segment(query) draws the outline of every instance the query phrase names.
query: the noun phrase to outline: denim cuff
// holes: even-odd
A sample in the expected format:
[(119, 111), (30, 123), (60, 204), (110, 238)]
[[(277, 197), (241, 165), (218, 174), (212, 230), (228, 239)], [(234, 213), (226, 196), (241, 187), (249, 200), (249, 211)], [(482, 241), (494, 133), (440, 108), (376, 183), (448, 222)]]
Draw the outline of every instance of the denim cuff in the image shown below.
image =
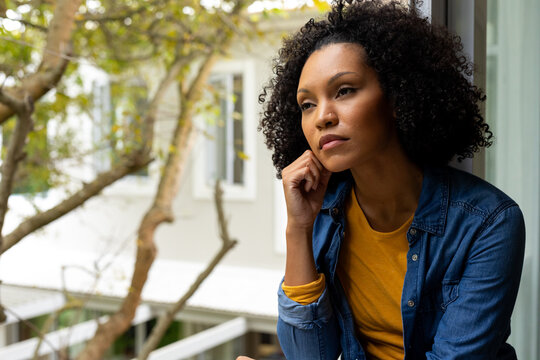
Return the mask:
[(315, 326), (321, 327), (325, 324), (328, 323), (333, 314), (330, 300), (327, 294), (327, 286), (316, 302), (307, 305), (303, 305), (288, 298), (282, 288), (283, 279), (279, 285), (278, 294), (278, 309), (281, 320), (299, 329), (311, 329)]

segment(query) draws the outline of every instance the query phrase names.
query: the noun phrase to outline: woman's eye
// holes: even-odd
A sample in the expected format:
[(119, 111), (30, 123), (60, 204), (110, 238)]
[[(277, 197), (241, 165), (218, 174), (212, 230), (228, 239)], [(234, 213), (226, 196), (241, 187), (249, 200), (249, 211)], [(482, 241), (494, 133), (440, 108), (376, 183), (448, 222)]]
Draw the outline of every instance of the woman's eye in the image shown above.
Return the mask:
[(348, 94), (351, 93), (355, 92), (356, 89), (348, 87), (343, 87), (345, 88), (340, 88), (337, 93), (337, 97), (343, 96)]
[(311, 103), (306, 103), (308, 102), (300, 104), (300, 108), (302, 112), (303, 111), (307, 110), (313, 106), (315, 105)]

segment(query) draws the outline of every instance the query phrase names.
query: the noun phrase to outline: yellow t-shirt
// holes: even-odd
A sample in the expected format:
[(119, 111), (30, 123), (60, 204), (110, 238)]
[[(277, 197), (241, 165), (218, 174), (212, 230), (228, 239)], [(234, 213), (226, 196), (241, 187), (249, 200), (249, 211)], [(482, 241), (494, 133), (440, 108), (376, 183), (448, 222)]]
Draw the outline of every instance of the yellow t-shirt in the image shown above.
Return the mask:
[[(379, 232), (372, 229), (357, 201), (352, 190), (346, 205), (346, 229), (345, 238), (340, 250), (337, 273), (352, 311), (358, 337), (366, 353), (368, 359), (403, 359), (404, 355), (401, 310), (401, 294), (406, 270), (408, 245), (406, 234), (412, 222), (413, 215), (397, 230), (386, 233)], [(308, 304), (317, 300), (324, 290), (320, 278), (315, 282), (297, 287), (282, 287), (289, 298), (302, 304)], [(306, 303), (306, 299), (312, 300)]]

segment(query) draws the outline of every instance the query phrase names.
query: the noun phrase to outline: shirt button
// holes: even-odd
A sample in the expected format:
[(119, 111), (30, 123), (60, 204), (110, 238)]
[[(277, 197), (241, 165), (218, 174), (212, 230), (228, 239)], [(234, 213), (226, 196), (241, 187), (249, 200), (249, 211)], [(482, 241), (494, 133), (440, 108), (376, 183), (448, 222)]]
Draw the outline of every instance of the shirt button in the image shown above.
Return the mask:
[(339, 213), (339, 209), (335, 207), (332, 209), (332, 214), (333, 216), (337, 216)]
[(413, 236), (416, 235), (417, 231), (416, 229), (412, 228), (409, 230), (409, 234)]
[(415, 261), (419, 260), (418, 259), (418, 255), (417, 254), (413, 254), (412, 256), (412, 260)]
[(415, 306), (415, 302), (412, 300), (408, 300), (407, 305), (412, 308), (413, 307)]

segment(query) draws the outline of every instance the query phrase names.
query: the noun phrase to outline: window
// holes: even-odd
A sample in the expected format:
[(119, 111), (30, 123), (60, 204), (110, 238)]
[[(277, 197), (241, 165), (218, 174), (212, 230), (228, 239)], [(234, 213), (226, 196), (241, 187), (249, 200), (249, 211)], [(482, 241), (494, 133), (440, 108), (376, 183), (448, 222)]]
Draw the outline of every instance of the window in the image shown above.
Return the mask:
[(225, 198), (251, 200), (255, 195), (255, 176), (254, 171), (256, 122), (255, 107), (257, 103), (257, 93), (254, 83), (254, 73), (252, 61), (230, 61), (216, 65), (214, 72), (209, 78), (205, 100), (201, 106), (200, 115), (196, 121), (201, 134), (194, 155), (195, 167), (193, 184), (195, 197), (201, 199), (210, 199), (213, 195), (213, 187), (216, 180), (221, 180)]
[[(96, 147), (93, 159), (95, 171), (99, 173), (110, 169), (110, 160), (108, 155), (109, 141), (105, 141), (107, 138), (112, 126), (112, 105), (110, 93), (110, 85), (109, 80), (101, 79), (99, 80), (95, 80), (92, 84), (93, 106), (92, 111), (93, 125), (92, 140)], [(99, 148), (99, 144), (104, 144), (103, 148)]]
[(530, 319), (538, 319), (540, 315), (540, 225), (540, 108), (539, 104), (540, 94), (540, 43), (537, 38), (540, 31), (540, 2), (536, 1), (509, 2), (502, 0), (487, 1), (487, 56), (486, 89), (487, 95), (486, 110), (487, 120), (495, 136), (494, 144), (486, 152), (487, 179), (508, 194), (519, 204), (525, 219), (527, 240), (522, 278), (517, 301), (512, 318), (512, 332), (508, 341), (515, 346), (518, 359), (540, 359), (540, 329), (539, 322)]
[[(112, 81), (107, 74), (100, 72), (99, 76), (94, 75), (91, 82), (92, 94), (92, 106), (91, 110), (92, 130), (91, 136), (92, 150), (92, 166), (95, 173), (108, 171), (120, 159), (120, 155), (139, 148), (142, 140), (144, 116), (148, 109), (148, 88), (143, 80), (135, 77), (128, 80)], [(104, 194), (111, 195), (140, 196), (151, 196), (154, 192), (157, 185), (158, 178), (152, 175), (158, 173), (159, 166), (156, 161), (146, 167), (116, 182), (104, 190)]]
[(216, 94), (217, 102), (219, 105), (214, 124), (208, 127), (206, 139), (207, 159), (207, 172), (206, 177), (207, 185), (213, 184), (215, 180), (219, 179), (228, 184), (243, 185), (245, 181), (244, 176), (244, 160), (247, 160), (247, 156), (244, 151), (243, 114), (243, 97), (242, 86), (243, 78), (242, 74), (218, 74), (212, 76), (209, 81), (210, 87)]
[[(538, 220), (540, 216), (540, 122), (540, 108), (537, 103), (540, 96), (540, 46), (537, 35), (540, 31), (540, 1), (509, 2), (504, 0), (482, 1), (456, 1), (424, 0), (421, 9), (433, 10), (442, 8), (447, 10), (447, 15), (440, 18), (447, 19), (449, 28), (461, 37), (465, 51), (476, 63), (475, 81), (486, 77), (485, 89), (487, 94), (486, 119), (495, 135), (493, 146), (486, 150), (485, 162), (478, 155), (472, 163), (473, 172), (481, 176), (485, 174), (486, 179), (510, 195), (519, 205), (525, 217), (527, 243), (521, 284), (512, 319), (512, 332), (508, 341), (516, 348), (517, 358), (538, 359), (540, 354), (540, 328), (537, 321), (530, 321), (539, 317), (540, 281), (540, 229)], [(474, 172), (475, 162), (480, 165), (475, 167), (481, 171)]]
[[(112, 165), (119, 160), (119, 155), (137, 149), (142, 141), (142, 121), (148, 107), (147, 96), (147, 88), (145, 82), (136, 80), (125, 83), (110, 82), (109, 80), (102, 79), (93, 83), (93, 115), (94, 124), (92, 137), (96, 150), (94, 157), (94, 166), (97, 173), (109, 170)], [(132, 175), (148, 176), (148, 169), (144, 168)]]

